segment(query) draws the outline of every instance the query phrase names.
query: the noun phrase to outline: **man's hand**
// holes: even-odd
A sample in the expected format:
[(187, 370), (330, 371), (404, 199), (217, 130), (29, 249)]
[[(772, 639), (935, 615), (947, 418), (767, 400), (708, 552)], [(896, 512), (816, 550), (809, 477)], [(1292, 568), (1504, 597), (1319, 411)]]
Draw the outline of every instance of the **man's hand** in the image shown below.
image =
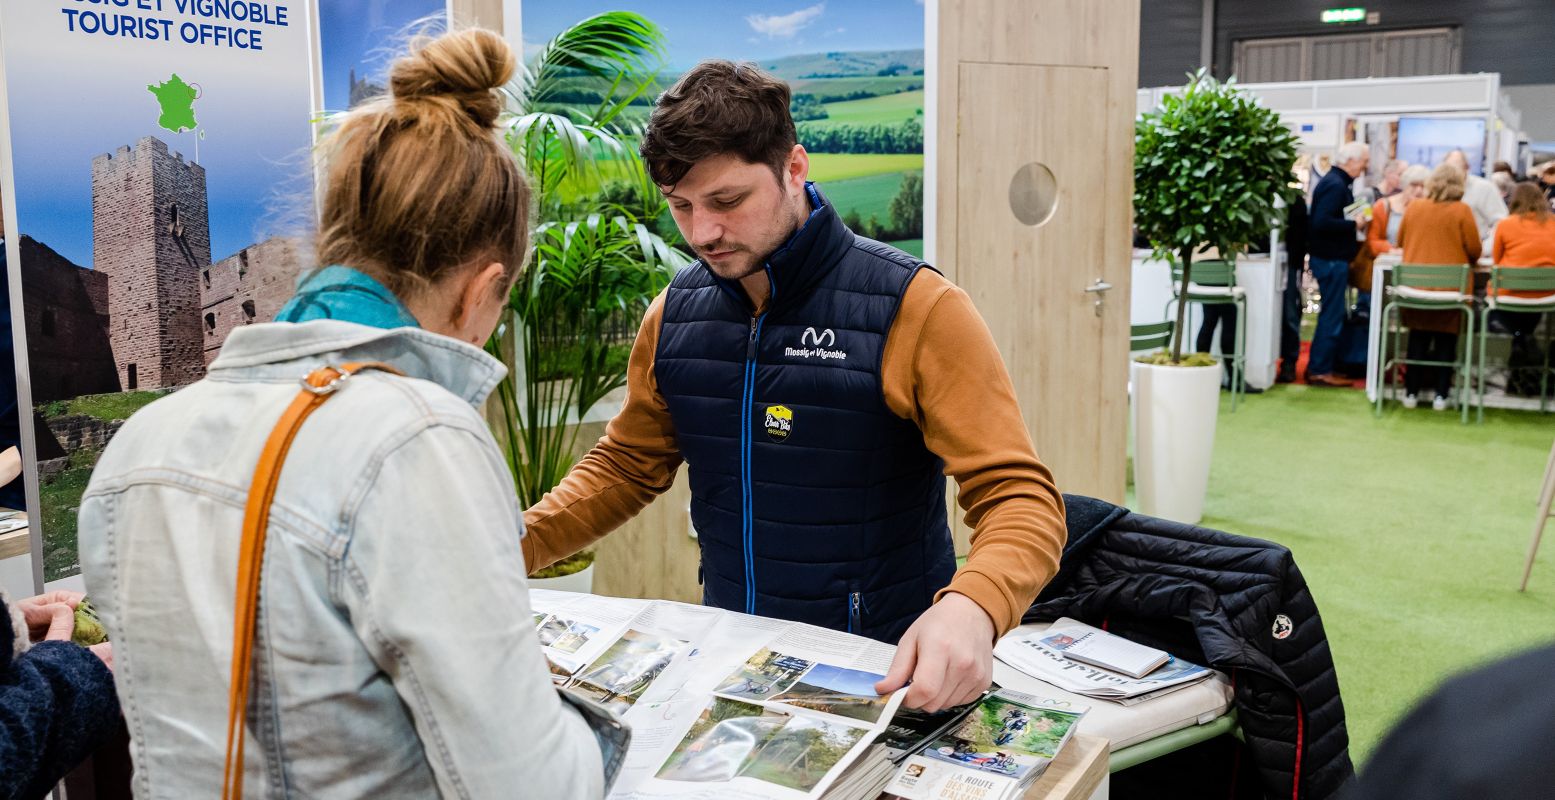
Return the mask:
[(17, 601), (29, 630), (32, 641), (70, 641), (74, 630), (74, 610), (84, 596), (82, 592), (56, 591)]
[(911, 683), (903, 705), (932, 713), (972, 701), (988, 688), (991, 682), (995, 626), (988, 614), (967, 596), (952, 592), (919, 617), (903, 636), (888, 674), (874, 689), (883, 696)]

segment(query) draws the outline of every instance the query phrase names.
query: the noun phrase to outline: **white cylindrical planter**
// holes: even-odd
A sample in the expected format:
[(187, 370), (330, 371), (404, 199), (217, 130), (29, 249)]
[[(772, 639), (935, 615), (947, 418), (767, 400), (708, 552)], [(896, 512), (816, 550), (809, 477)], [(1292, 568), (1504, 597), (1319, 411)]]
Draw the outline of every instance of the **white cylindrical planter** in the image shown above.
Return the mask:
[(528, 586), (532, 589), (543, 589), (581, 593), (591, 593), (594, 563), (577, 572), (553, 578), (528, 579)]
[(1222, 372), (1222, 365), (1196, 367), (1151, 365), (1134, 362), (1133, 371), (1135, 442), (1134, 474), (1137, 503), (1142, 514), (1195, 525), (1202, 519), (1214, 440)]

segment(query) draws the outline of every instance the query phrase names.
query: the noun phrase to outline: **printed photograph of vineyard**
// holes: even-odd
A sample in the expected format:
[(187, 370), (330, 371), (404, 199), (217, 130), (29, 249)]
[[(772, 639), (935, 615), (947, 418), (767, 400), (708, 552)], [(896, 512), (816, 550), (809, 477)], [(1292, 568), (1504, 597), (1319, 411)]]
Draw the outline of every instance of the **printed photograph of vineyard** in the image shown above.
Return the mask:
[[(811, 176), (853, 230), (921, 257), (923, 220), (924, 8), (918, 0), (853, 0), (847, 3), (782, 4), (696, 0), (524, 0), (522, 26), (526, 55), (538, 52), (556, 33), (594, 14), (618, 9), (642, 14), (662, 29), (669, 44), (656, 87), (634, 99), (619, 121), (628, 126), (646, 121), (654, 98), (694, 64), (709, 57), (754, 63), (789, 83), (799, 141), (811, 155)], [(580, 73), (547, 99), (553, 110), (597, 108), (610, 97), (612, 86)], [(619, 193), (622, 204), (631, 207), (639, 185), (626, 175), (605, 190)], [(679, 240), (666, 214), (657, 231)]]

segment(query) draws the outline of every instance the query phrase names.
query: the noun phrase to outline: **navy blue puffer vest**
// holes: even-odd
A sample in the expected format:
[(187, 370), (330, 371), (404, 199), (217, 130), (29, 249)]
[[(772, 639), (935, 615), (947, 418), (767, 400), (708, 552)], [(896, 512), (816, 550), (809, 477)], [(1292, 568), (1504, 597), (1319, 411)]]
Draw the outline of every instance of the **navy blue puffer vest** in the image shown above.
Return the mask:
[(813, 624), (895, 642), (953, 576), (955, 565), (944, 500), (943, 463), (926, 448), (918, 427), (890, 412), (882, 391), (881, 362), (886, 340), (905, 290), (922, 263), (890, 247), (853, 235), (814, 187), (810, 187), (813, 213), (803, 227), (766, 263), (774, 294), (758, 318), (738, 285), (718, 279), (700, 263), (681, 271), (668, 289), (655, 367), (658, 386), (673, 418), (678, 446), (688, 466), (692, 495), (691, 515), (702, 550), (705, 603), (716, 607)]

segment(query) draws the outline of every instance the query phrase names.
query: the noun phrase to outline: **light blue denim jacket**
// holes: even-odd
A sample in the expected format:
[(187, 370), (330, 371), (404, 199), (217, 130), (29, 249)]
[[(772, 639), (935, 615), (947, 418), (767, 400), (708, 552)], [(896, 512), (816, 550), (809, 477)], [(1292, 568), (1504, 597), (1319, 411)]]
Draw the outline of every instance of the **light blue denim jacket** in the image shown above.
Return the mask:
[(409, 377), (369, 372), (353, 377), (305, 423), (289, 453), (274, 502), (262, 579), (244, 788), (250, 797), (423, 798), (602, 797), (619, 766), (628, 733), (618, 723), (552, 689), (531, 616), (520, 544), (523, 518), (499, 450), (476, 408), (504, 376), (504, 367), (479, 349), (417, 328), (386, 329), (336, 320), (251, 325), (233, 332), (206, 378), (146, 407), (127, 422), (102, 455), (81, 504), (79, 539), (86, 584), (115, 642), (116, 678), (131, 736), (137, 797), (210, 797), (219, 792), (225, 743), (237, 549), (247, 492), (262, 445), (306, 374), (321, 365), (360, 361), (388, 361)]

